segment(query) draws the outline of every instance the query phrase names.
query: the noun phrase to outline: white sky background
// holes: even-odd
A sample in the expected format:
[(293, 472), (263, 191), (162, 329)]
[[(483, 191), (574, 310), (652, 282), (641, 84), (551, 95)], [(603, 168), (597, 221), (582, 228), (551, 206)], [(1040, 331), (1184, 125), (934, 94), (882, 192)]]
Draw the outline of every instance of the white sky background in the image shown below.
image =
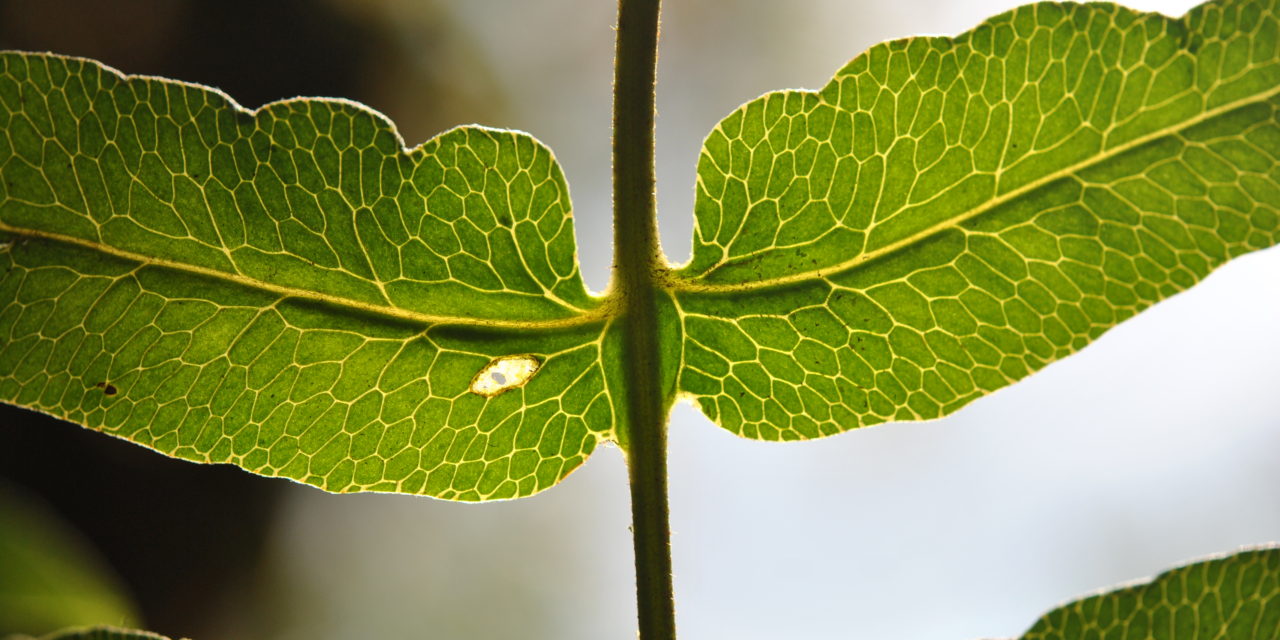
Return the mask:
[[(677, 406), (671, 425), (671, 481), (678, 619), (682, 639), (831, 638), (954, 640), (1015, 636), (1059, 601), (1203, 555), (1280, 538), (1280, 251), (1273, 249), (1230, 263), (1202, 284), (1121, 325), (1083, 352), (940, 421), (882, 426), (809, 443), (777, 444), (745, 441), (717, 428), (689, 406)], [(331, 496), (296, 487), (277, 538), (280, 586), (304, 614), (285, 622), (281, 638), (361, 637), (633, 639), (634, 605), (625, 468), (616, 449), (601, 447), (584, 468), (540, 497), (478, 507), (393, 496)], [(676, 262), (688, 258), (694, 167), (701, 140), (723, 115), (766, 90), (820, 87), (838, 67), (877, 41), (919, 33), (957, 33), (1018, 2), (878, 1), (667, 0), (659, 72), (658, 184), (664, 247)], [(575, 200), (581, 261), (590, 287), (603, 289), (609, 268), (609, 137), (614, 5), (606, 0), (458, 0), (448, 9), (470, 29), (511, 102), (506, 121), (484, 123), (528, 130), (556, 150)], [(386, 10), (412, 34), (412, 0), (385, 0)], [(1131, 5), (1178, 16), (1193, 3), (1146, 0)]]

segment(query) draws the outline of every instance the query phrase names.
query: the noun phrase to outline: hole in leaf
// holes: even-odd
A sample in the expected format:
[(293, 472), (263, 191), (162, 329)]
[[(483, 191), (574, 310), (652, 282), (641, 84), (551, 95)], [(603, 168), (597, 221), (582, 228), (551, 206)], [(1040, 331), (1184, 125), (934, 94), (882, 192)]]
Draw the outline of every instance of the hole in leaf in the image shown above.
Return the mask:
[(99, 382), (94, 385), (97, 388), (102, 390), (105, 395), (109, 396), (113, 396), (118, 393), (118, 389), (114, 385), (103, 382)]
[(472, 380), (469, 390), (473, 393), (488, 397), (493, 397), (511, 389), (522, 386), (534, 376), (541, 366), (541, 360), (534, 355), (513, 355), (494, 359), (479, 371)]

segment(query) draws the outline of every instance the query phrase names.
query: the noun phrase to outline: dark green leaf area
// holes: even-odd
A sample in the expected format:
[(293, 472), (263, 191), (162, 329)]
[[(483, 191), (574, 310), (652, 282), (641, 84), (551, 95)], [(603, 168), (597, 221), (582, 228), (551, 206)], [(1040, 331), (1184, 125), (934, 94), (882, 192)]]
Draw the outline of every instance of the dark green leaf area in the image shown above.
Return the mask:
[(1267, 640), (1280, 637), (1280, 549), (1272, 548), (1246, 551), (1173, 569), (1148, 582), (1089, 597), (1065, 605), (1045, 614), (1020, 640), (1084, 640), (1088, 639), (1151, 640)]
[(462, 318), (527, 319), (567, 317), (592, 306), (578, 273), (567, 185), (551, 152), (526, 134), (473, 127), (455, 129), (408, 151), (390, 121), (361, 105), (341, 100), (294, 99), (246, 112), (225, 95), (205, 87), (152, 78), (125, 77), (90, 60), (10, 52), (0, 58), (0, 224), (194, 269), (302, 291), (352, 303)]
[(884, 421), (935, 419), (1082, 348), (1115, 324), (1201, 280), (1222, 262), (1280, 242), (1280, 34), (1276, 3), (1225, 1), (1206, 4), (1179, 21), (1107, 5), (1029, 4), (955, 38), (916, 38), (879, 45), (853, 61), (822, 91), (769, 93), (726, 118), (708, 138), (700, 161), (694, 257), (674, 279), (686, 339), (679, 384), (713, 420), (737, 434), (768, 440), (811, 438)]
[[(580, 464), (613, 424), (600, 365), (599, 324), (550, 329), (450, 328), (367, 315), (350, 309), (278, 296), (221, 280), (136, 263), (50, 240), (0, 236), (0, 336), (0, 397), (188, 460), (236, 464), (255, 473), (292, 478), (336, 492), (367, 490), (413, 493), (463, 500), (520, 497), (548, 488)], [(532, 353), (543, 366), (525, 385), (488, 398), (469, 390), (474, 376), (494, 358)]]

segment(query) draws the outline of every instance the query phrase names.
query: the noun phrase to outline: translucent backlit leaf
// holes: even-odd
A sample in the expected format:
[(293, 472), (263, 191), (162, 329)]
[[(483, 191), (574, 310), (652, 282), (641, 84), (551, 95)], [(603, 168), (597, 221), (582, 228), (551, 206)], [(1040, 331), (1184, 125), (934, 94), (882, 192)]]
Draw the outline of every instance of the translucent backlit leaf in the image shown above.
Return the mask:
[[(519, 497), (547, 488), (576, 468), (601, 440), (628, 445), (626, 389), (643, 387), (692, 398), (719, 424), (744, 436), (769, 440), (811, 438), (878, 422), (939, 417), (1085, 346), (1114, 324), (1191, 285), (1227, 260), (1280, 239), (1280, 65), (1276, 0), (1218, 0), (1176, 19), (1105, 5), (1034, 4), (1003, 14), (956, 38), (918, 37), (879, 45), (847, 64), (823, 90), (771, 93), (734, 111), (707, 138), (699, 165), (693, 259), (679, 270), (657, 270), (656, 316), (615, 322), (621, 300), (589, 296), (578, 272), (567, 187), (552, 154), (526, 134), (463, 126), (407, 151), (390, 122), (366, 108), (342, 100), (298, 99), (246, 111), (216, 90), (156, 78), (126, 77), (89, 60), (9, 52), (0, 59), (0, 397), (188, 459), (229, 463), (339, 491), (394, 491), (465, 500)], [(662, 342), (659, 367), (644, 371), (624, 361), (620, 336), (628, 322), (655, 322)]]
[(1020, 640), (1075, 640), (1083, 638), (1157, 638), (1161, 640), (1260, 639), (1280, 638), (1280, 548), (1270, 547), (1243, 551), (1230, 555), (1198, 562), (1170, 570), (1146, 582), (1091, 596), (1059, 607), (1037, 621)]
[(822, 90), (767, 93), (726, 117), (706, 139), (699, 162), (692, 260), (671, 278), (685, 334), (679, 388), (724, 428), (747, 437), (771, 440), (811, 438), (892, 420), (939, 418), (1084, 346), (1117, 323), (1195, 283), (1226, 260), (1280, 241), (1280, 14), (1276, 0), (1226, 0), (1204, 4), (1179, 20), (1107, 4), (1031, 4), (998, 16), (957, 37), (917, 37), (877, 45), (848, 64)]
[[(600, 302), (588, 296), (578, 270), (567, 186), (552, 153), (525, 133), (460, 127), (407, 151), (390, 122), (364, 107), (342, 100), (296, 99), (247, 112), (217, 90), (167, 80), (124, 76), (93, 61), (42, 54), (0, 54), (0, 336), (0, 399), (46, 412), (192, 461), (232, 463), (258, 473), (292, 478), (333, 491), (395, 491), (464, 500), (519, 497), (544, 489), (570, 473), (614, 427), (599, 361), (605, 320)], [(505, 394), (477, 392), (471, 383), (488, 364), (517, 353), (540, 363)]]

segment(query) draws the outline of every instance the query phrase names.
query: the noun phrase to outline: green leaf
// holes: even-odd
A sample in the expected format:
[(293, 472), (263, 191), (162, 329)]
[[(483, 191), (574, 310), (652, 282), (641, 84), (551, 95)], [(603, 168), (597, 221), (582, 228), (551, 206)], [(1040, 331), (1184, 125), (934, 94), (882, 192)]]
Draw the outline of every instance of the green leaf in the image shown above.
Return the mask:
[(40, 634), (50, 630), (81, 625), (106, 623), (133, 624), (138, 617), (118, 582), (105, 564), (69, 525), (25, 495), (6, 485), (0, 484), (0, 631), (17, 631)]
[(671, 278), (686, 337), (678, 388), (722, 427), (746, 437), (773, 440), (812, 438), (885, 421), (935, 419), (1080, 349), (1119, 322), (1197, 282), (1226, 260), (1280, 241), (1280, 66), (1277, 1), (1224, 0), (1201, 5), (1179, 20), (1110, 5), (1034, 3), (995, 17), (959, 37), (917, 37), (877, 45), (845, 66), (819, 91), (783, 91), (764, 95), (725, 117), (705, 142), (699, 162), (692, 259)]
[(1260, 640), (1280, 637), (1280, 546), (1247, 550), (1187, 565), (1167, 571), (1149, 581), (1078, 600), (1053, 610), (1037, 621), (1020, 640), (1075, 640), (1079, 638), (1158, 638), (1162, 640), (1255, 639)]
[(104, 626), (90, 627), (64, 630), (42, 637), (41, 640), (172, 640), (166, 636), (144, 631)]
[[(393, 491), (469, 501), (527, 496), (562, 480), (603, 440), (629, 447), (628, 389), (693, 398), (717, 423), (744, 436), (769, 440), (809, 438), (885, 421), (937, 418), (1081, 348), (1116, 323), (1193, 284), (1226, 260), (1280, 240), (1278, 1), (1219, 0), (1176, 20), (1108, 5), (1033, 4), (999, 16), (956, 38), (919, 37), (879, 45), (847, 64), (823, 90), (770, 93), (729, 115), (708, 138), (700, 159), (693, 258), (683, 269), (659, 272), (653, 317), (619, 319), (619, 290), (600, 300), (587, 294), (576, 264), (567, 185), (550, 151), (525, 134), (463, 126), (407, 151), (391, 123), (367, 108), (342, 100), (296, 99), (246, 111), (216, 90), (162, 79), (124, 76), (93, 61), (44, 54), (0, 53), (0, 388), (0, 400), (49, 413), (192, 461), (228, 463), (336, 491)], [(620, 335), (631, 322), (657, 324), (661, 356), (655, 371), (629, 366)]]
[[(466, 501), (520, 497), (548, 488), (577, 467), (614, 426), (600, 362), (605, 318), (601, 302), (588, 296), (577, 267), (567, 185), (551, 152), (527, 134), (474, 127), (456, 128), (408, 150), (389, 121), (361, 105), (342, 100), (294, 99), (246, 111), (217, 90), (162, 79), (126, 76), (92, 61), (49, 54), (0, 53), (0, 359), (0, 398), (191, 460), (235, 464), (259, 474), (289, 477), (333, 491), (398, 491)], [(508, 357), (534, 366), (503, 368)]]

